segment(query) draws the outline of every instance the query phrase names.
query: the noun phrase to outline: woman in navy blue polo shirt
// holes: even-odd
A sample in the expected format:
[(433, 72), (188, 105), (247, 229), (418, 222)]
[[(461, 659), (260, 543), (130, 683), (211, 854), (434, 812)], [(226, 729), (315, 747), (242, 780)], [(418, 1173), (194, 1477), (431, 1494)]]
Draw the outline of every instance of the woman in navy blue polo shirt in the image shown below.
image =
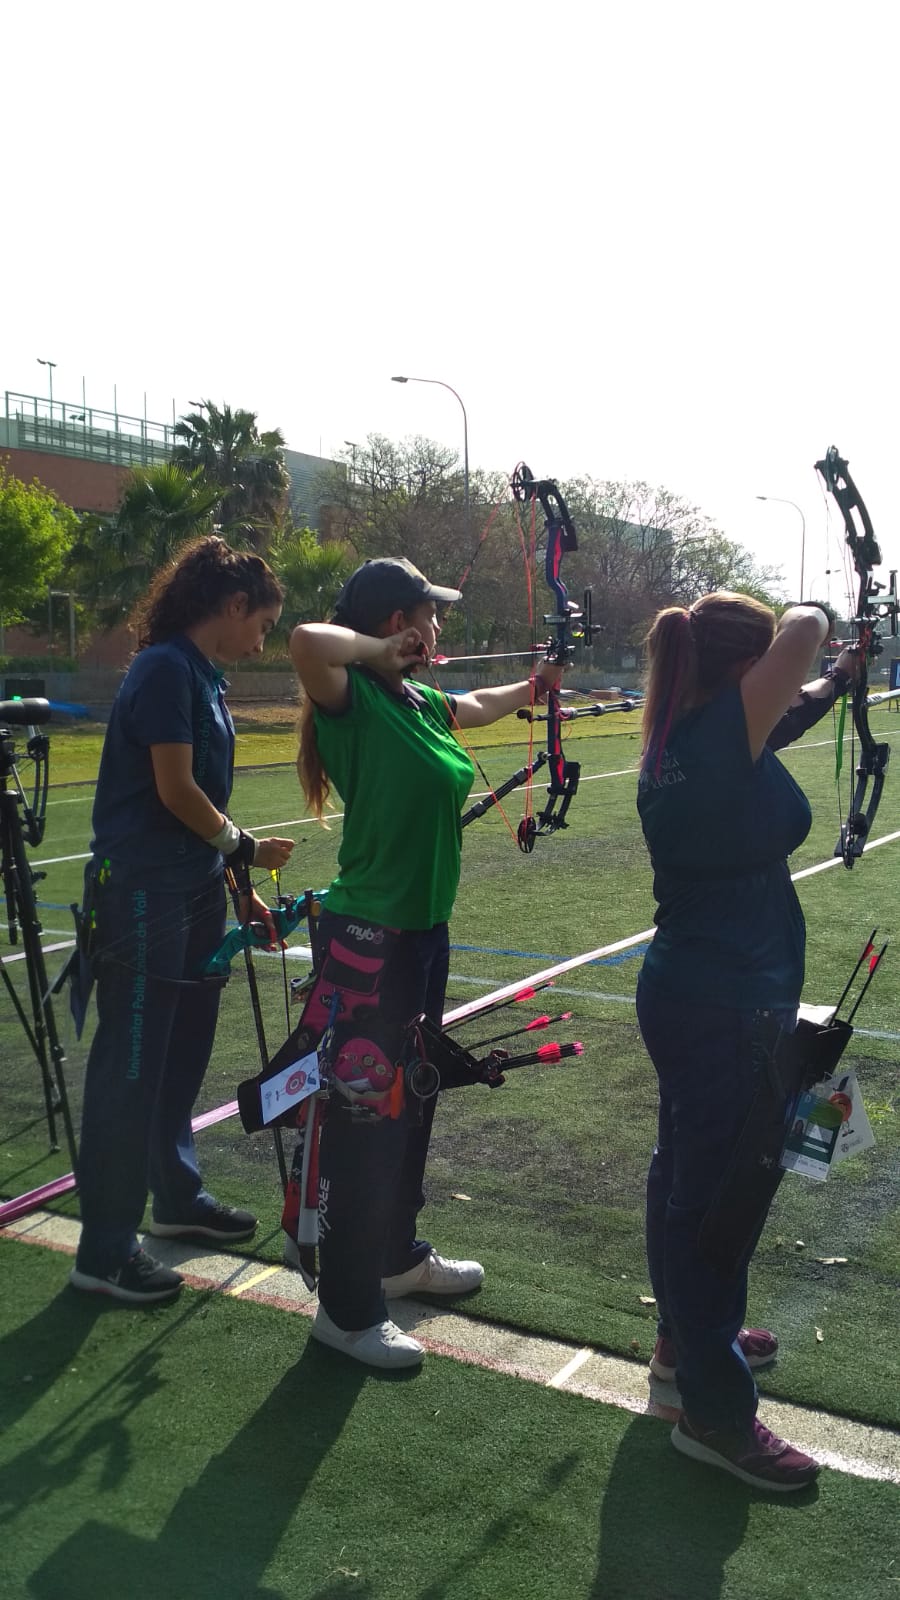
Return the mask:
[(730, 1277), (704, 1261), (700, 1229), (729, 1163), (755, 1092), (761, 1049), (779, 1028), (794, 1031), (804, 974), (805, 925), (786, 861), (810, 831), (809, 802), (769, 746), (796, 736), (787, 708), (804, 703), (798, 692), (829, 623), (815, 606), (790, 607), (777, 628), (771, 610), (744, 595), (717, 593), (658, 614), (648, 639), (650, 664), (638, 809), (653, 865), (657, 931), (644, 962), (637, 991), (638, 1024), (660, 1082), (659, 1134), (648, 1177), (647, 1244), (650, 1272), (660, 1320), (652, 1371), (677, 1380), (685, 1411), (672, 1436), (678, 1450), (760, 1487), (783, 1491), (801, 1488), (815, 1476), (818, 1464), (768, 1431), (756, 1420), (757, 1394), (750, 1368), (773, 1358), (778, 1343), (764, 1330), (743, 1330), (750, 1251)]
[[(93, 812), (93, 833), (85, 896), (99, 1018), (87, 1065), (79, 1163), (82, 1233), (71, 1281), (76, 1288), (138, 1305), (174, 1299), (183, 1281), (140, 1248), (137, 1235), (150, 1189), (154, 1198), (151, 1234), (237, 1241), (253, 1233), (257, 1220), (249, 1213), (220, 1205), (203, 1189), (191, 1132), (191, 1114), (211, 1055), (221, 990), (198, 983), (203, 962), (223, 939), (225, 927), (224, 863), (279, 867), (288, 859), (294, 843), (285, 839), (253, 840), (226, 815), (233, 777), (234, 726), (226, 704), (222, 663), (258, 654), (281, 614), (283, 593), (274, 573), (259, 556), (231, 550), (223, 540), (212, 536), (195, 543), (156, 577), (138, 613), (138, 650), (114, 702), (105, 739)], [(274, 931), (269, 912), (254, 894), (251, 914)]]

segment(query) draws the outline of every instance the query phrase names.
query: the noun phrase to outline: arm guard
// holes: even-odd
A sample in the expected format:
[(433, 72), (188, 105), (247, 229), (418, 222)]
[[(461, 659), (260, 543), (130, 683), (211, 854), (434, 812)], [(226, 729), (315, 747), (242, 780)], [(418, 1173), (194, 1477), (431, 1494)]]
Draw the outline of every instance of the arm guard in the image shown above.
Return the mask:
[(830, 675), (832, 694), (821, 697), (814, 697), (804, 690), (800, 691), (800, 704), (790, 707), (768, 737), (766, 743), (771, 750), (776, 751), (794, 742), (824, 717), (840, 696), (846, 693), (850, 685), (850, 679), (843, 671), (835, 670)]

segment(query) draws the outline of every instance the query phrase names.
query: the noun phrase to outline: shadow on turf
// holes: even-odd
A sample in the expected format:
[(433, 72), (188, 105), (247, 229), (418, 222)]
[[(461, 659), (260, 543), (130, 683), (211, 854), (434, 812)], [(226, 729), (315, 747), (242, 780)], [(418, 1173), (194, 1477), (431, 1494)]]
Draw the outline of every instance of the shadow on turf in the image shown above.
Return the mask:
[(717, 1600), (723, 1592), (728, 1562), (745, 1538), (751, 1504), (762, 1500), (789, 1513), (807, 1508), (819, 1497), (816, 1486), (789, 1495), (757, 1492), (727, 1475), (677, 1456), (670, 1442), (669, 1431), (652, 1418), (635, 1417), (624, 1433), (612, 1465), (600, 1513), (597, 1572), (589, 1596), (597, 1600)]
[[(283, 1590), (270, 1588), (261, 1581), (321, 1465), (345, 1427), (363, 1382), (374, 1375), (308, 1341), (299, 1359), (222, 1452), (212, 1456), (196, 1483), (182, 1492), (162, 1530), (155, 1536), (90, 1521), (63, 1542), (33, 1575), (27, 1592), (38, 1600), (87, 1600), (115, 1592), (136, 1600), (181, 1600), (188, 1574), (191, 1600), (227, 1595), (246, 1600), (283, 1600)], [(7, 1505), (48, 1497), (83, 1472), (88, 1457), (100, 1453), (106, 1457), (100, 1488), (115, 1488), (133, 1466), (130, 1442), (117, 1417), (106, 1416), (86, 1433), (76, 1428), (70, 1412), (58, 1434), (21, 1453), (0, 1478), (0, 1497)], [(61, 1297), (0, 1348), (0, 1362), (21, 1360), (40, 1322), (42, 1335), (52, 1322), (63, 1339), (54, 1365), (70, 1361), (103, 1308), (72, 1306), (72, 1296)], [(119, 1374), (123, 1417), (160, 1382), (153, 1369), (160, 1342), (184, 1325), (181, 1317)], [(302, 1591), (319, 1600), (373, 1600), (371, 1585), (339, 1569), (323, 1576), (319, 1587)], [(186, 1315), (194, 1316), (208, 1297), (202, 1296)]]

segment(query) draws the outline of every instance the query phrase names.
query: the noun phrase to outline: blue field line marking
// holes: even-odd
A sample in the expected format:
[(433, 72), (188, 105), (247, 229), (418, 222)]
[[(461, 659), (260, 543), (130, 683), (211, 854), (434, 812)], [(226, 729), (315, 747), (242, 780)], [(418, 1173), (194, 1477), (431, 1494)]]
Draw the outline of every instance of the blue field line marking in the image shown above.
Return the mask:
[[(555, 964), (566, 958), (555, 954), (464, 944), (451, 943), (450, 950), (468, 953), (483, 953), (550, 964)], [(649, 947), (649, 941), (623, 952), (596, 960), (584, 965), (618, 966), (639, 956), (643, 956)]]
[[(618, 994), (565, 987), (554, 984), (554, 990), (557, 995), (629, 1006), (633, 1007), (635, 1003), (635, 994)], [(448, 980), (449, 985), (481, 987), (488, 983), (488, 993), (500, 986), (501, 979), (450, 973)], [(856, 1037), (900, 1044), (900, 1033), (855, 1027), (853, 1031)], [(306, 946), (290, 946), (282, 953), (290, 958), (306, 961), (311, 960), (311, 953)], [(67, 937), (69, 930), (43, 928), (43, 935)], [(271, 952), (261, 949), (254, 952), (261, 957), (280, 959), (282, 952)], [(590, 964), (602, 965), (607, 964), (606, 959)], [(616, 958), (609, 958), (610, 965)]]
[[(483, 953), (498, 956), (539, 962), (543, 964), (554, 964), (565, 958), (556, 954), (465, 944), (452, 943), (449, 950), (467, 953)], [(620, 953), (599, 959), (585, 965), (619, 966), (631, 960), (644, 955), (649, 947), (648, 942)], [(70, 903), (51, 902), (41, 899), (38, 904), (46, 909), (70, 911)], [(239, 925), (236, 920), (230, 920), (226, 926), (233, 928)]]

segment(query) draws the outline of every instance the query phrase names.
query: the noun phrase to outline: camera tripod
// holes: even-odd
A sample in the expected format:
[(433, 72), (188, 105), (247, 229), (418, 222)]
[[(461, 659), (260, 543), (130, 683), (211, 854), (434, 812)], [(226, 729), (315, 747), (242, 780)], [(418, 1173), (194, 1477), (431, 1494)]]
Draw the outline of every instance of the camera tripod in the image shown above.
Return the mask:
[[(77, 1151), (63, 1067), (66, 1058), (59, 1039), (41, 942), (42, 927), (35, 902), (34, 885), (45, 874), (31, 870), (25, 845), (39, 846), (44, 836), (49, 762), (49, 738), (36, 727), (50, 719), (50, 708), (46, 700), (0, 701), (0, 864), (10, 945), (22, 944), (22, 956), (5, 957), (0, 966), (0, 974), (39, 1067), (51, 1150), (60, 1149), (56, 1120), (61, 1117), (74, 1172)], [(29, 801), (19, 775), (13, 726), (27, 731), (26, 755), (34, 764), (33, 793)], [(28, 1011), (8, 972), (8, 964), (22, 958), (27, 973)]]

